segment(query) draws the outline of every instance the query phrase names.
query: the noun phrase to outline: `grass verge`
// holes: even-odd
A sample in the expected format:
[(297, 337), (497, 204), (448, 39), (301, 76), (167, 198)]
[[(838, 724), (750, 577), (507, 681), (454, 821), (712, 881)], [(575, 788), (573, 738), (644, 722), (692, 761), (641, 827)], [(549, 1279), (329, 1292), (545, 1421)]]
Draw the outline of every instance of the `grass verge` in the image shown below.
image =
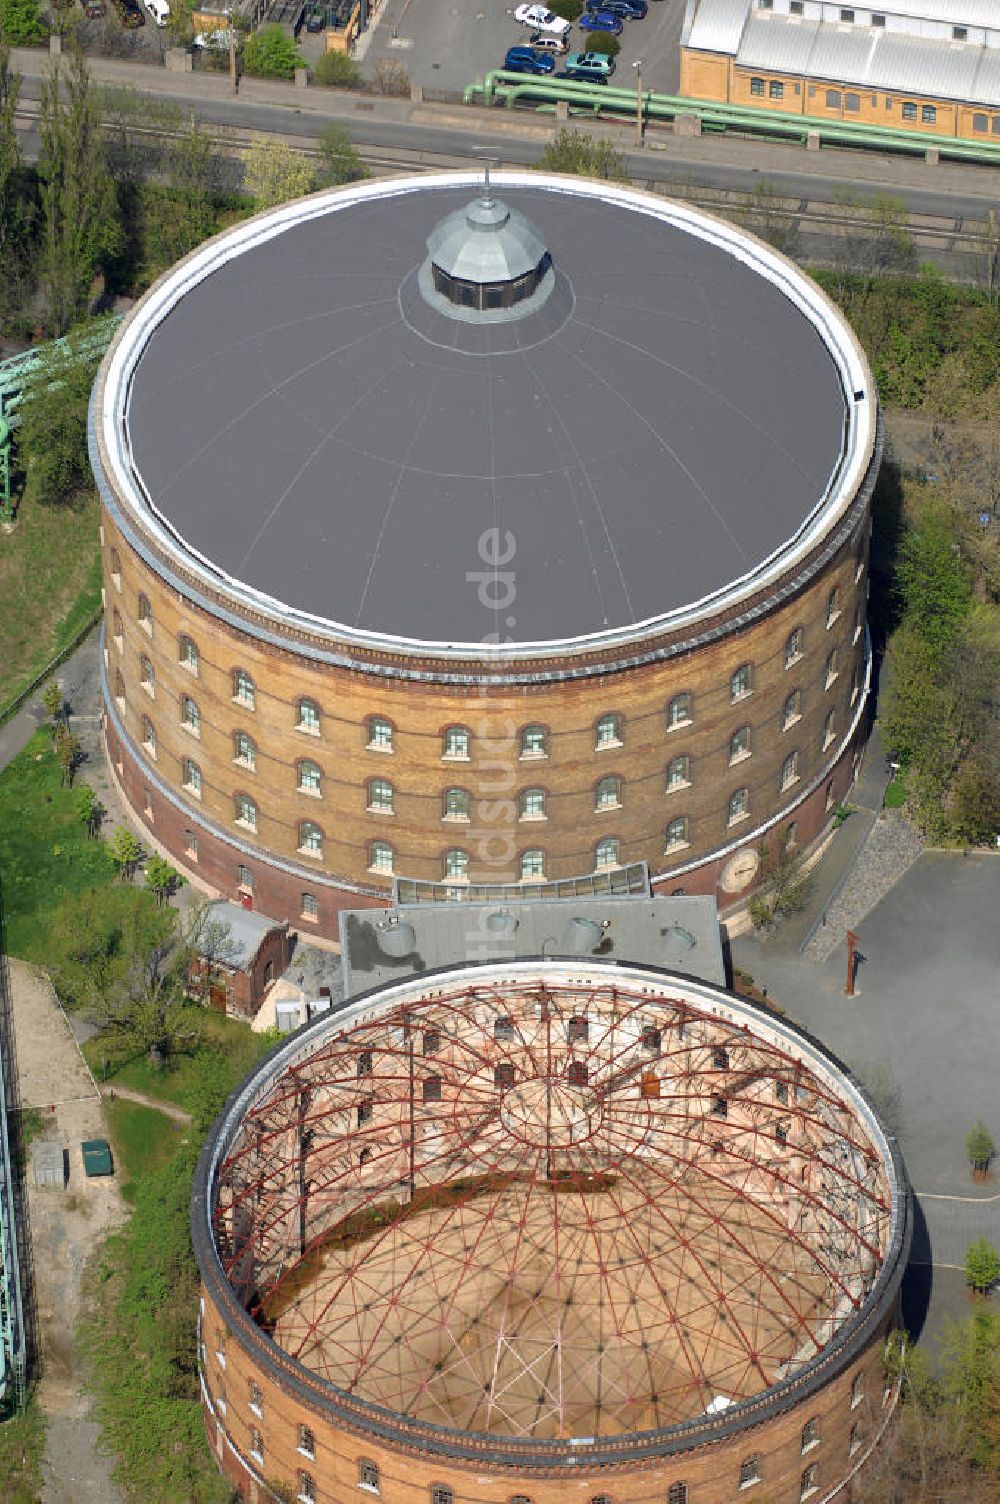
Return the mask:
[(42, 1470), (45, 1436), (44, 1418), (33, 1396), (23, 1413), (0, 1422), (0, 1495), (6, 1504), (40, 1504), (43, 1483)]
[(896, 809), (904, 807), (907, 797), (905, 772), (901, 769), (896, 773), (886, 789), (883, 801), (883, 807), (887, 809)]
[(5, 708), (70, 641), (101, 606), (101, 577), (98, 532), (98, 504), (96, 495), (88, 495), (73, 507), (50, 507), (27, 501), (20, 509), (17, 524), (10, 534), (0, 534), (0, 598), (4, 603), (4, 650), (0, 666), (0, 719)]
[(180, 1125), (163, 1113), (143, 1104), (119, 1099), (105, 1102), (104, 1107), (122, 1194), (126, 1201), (134, 1202), (137, 1182), (144, 1176), (150, 1175), (169, 1161), (177, 1150), (182, 1133)]
[(99, 1034), (84, 1042), (83, 1053), (97, 1080), (113, 1085), (117, 1083), (150, 1096), (191, 1109), (197, 1107), (205, 1076), (207, 1054), (218, 1053), (226, 1058), (226, 1072), (232, 1072), (234, 1084), (246, 1073), (271, 1041), (263, 1042), (243, 1024), (212, 1011), (199, 1008), (198, 1023), (199, 1047), (194, 1053), (174, 1055), (164, 1066), (154, 1067), (147, 1053), (122, 1059), (118, 1045)]

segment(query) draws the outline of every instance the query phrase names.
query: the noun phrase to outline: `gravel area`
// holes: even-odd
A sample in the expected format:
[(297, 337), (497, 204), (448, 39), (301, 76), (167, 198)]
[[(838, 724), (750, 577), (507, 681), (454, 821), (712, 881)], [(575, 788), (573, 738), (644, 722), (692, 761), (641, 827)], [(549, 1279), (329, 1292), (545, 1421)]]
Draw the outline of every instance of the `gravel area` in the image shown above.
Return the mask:
[(889, 810), (878, 815), (867, 838), (862, 844), (842, 885), (825, 910), (821, 923), (804, 948), (803, 954), (812, 961), (824, 962), (843, 941), (845, 932), (856, 927), (875, 907), (920, 855), (923, 845), (915, 830), (899, 811)]

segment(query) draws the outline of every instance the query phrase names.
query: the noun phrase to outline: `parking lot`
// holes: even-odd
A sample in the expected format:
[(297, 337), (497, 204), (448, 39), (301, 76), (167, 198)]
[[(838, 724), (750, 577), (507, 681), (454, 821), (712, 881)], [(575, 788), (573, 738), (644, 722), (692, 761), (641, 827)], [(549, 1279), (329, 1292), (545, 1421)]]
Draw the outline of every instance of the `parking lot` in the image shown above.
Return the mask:
[[(514, 20), (514, 5), (497, 0), (474, 0), (469, 8), (450, 0), (386, 0), (366, 50), (362, 66), (368, 74), (380, 58), (391, 58), (403, 65), (411, 80), (429, 91), (459, 93), (470, 83), (480, 81), (489, 70), (502, 67), (508, 47), (529, 42), (530, 30)], [(679, 73), (679, 42), (685, 0), (650, 0), (646, 19), (624, 23), (614, 82), (629, 88), (635, 84), (633, 61), (643, 59), (643, 87), (666, 93), (676, 93)], [(574, 23), (568, 37), (571, 51), (587, 50), (587, 35)]]

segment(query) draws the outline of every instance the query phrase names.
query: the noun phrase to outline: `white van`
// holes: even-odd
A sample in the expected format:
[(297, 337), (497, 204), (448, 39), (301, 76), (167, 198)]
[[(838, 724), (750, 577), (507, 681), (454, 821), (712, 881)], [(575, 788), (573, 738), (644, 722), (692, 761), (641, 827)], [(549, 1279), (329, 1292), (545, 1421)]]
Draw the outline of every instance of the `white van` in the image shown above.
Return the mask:
[(166, 26), (170, 14), (170, 10), (167, 0), (143, 0), (145, 8), (157, 26), (162, 28)]

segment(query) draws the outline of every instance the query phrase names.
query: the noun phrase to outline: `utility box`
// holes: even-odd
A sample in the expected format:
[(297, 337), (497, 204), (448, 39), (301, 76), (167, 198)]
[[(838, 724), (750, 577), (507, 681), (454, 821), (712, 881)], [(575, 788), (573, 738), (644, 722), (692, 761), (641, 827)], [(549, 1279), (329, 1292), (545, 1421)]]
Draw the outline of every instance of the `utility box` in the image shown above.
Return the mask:
[(42, 1140), (32, 1145), (32, 1163), (35, 1186), (39, 1188), (50, 1188), (65, 1189), (67, 1182), (67, 1155), (63, 1146), (48, 1140)]
[(85, 1173), (88, 1178), (94, 1178), (112, 1175), (113, 1171), (112, 1155), (107, 1141), (102, 1139), (82, 1141), (81, 1148)]

